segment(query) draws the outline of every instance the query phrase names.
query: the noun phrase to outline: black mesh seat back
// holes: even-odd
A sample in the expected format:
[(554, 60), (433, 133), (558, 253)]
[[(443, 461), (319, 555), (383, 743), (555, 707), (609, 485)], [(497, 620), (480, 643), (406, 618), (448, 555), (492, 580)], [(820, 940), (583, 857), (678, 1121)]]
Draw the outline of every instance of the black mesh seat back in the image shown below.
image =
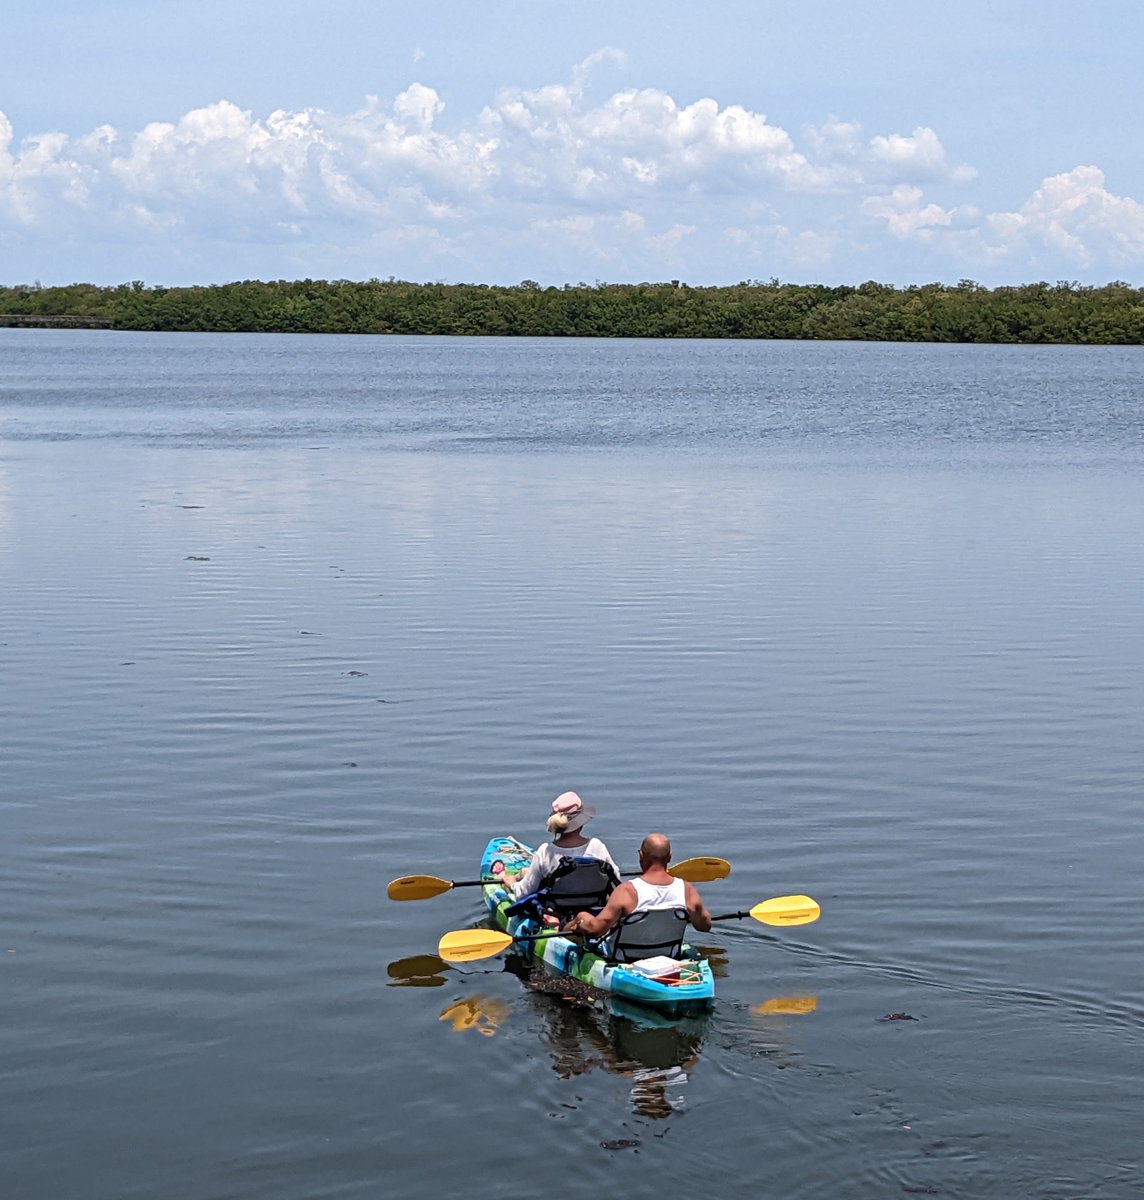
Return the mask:
[(561, 917), (569, 916), (584, 910), (598, 910), (604, 906), (618, 882), (610, 864), (603, 860), (585, 857), (573, 858), (565, 857), (539, 890), (545, 909)]
[(679, 959), (687, 924), (687, 912), (683, 907), (638, 911), (625, 918), (618, 926), (611, 946), (610, 957), (616, 962), (630, 962), (661, 955)]

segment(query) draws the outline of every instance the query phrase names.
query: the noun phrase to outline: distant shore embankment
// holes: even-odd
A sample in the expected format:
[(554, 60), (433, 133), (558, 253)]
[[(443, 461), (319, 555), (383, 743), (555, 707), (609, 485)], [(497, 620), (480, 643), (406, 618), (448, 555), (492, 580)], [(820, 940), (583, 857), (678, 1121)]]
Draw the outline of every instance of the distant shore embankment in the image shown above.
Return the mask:
[(296, 281), (243, 281), (217, 285), (169, 288), (136, 282), (106, 288), (82, 283), (58, 288), (27, 284), (0, 288), (0, 325), (184, 332), (264, 332), (490, 336), (838, 340), (968, 343), (1131, 345), (1144, 343), (1144, 290), (1119, 281), (1096, 287), (1068, 281), (988, 288), (970, 280), (899, 287), (873, 282), (837, 287), (752, 280), (729, 286), (693, 287), (680, 282), (543, 286), (528, 280), (514, 286), (308, 279)]
[(107, 318), (67, 315), (10, 314), (0, 313), (0, 327), (46, 328), (55, 327), (78, 328), (113, 328), (113, 321)]

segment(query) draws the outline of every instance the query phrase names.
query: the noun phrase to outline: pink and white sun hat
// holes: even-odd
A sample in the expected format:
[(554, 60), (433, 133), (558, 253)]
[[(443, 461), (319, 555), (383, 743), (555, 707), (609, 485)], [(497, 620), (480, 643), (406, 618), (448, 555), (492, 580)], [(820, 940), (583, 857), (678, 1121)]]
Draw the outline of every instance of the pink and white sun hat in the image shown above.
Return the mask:
[(552, 812), (554, 816), (563, 816), (567, 818), (566, 832), (573, 832), (581, 828), (596, 815), (596, 807), (583, 802), (580, 796), (572, 791), (567, 791), (558, 796), (552, 803)]

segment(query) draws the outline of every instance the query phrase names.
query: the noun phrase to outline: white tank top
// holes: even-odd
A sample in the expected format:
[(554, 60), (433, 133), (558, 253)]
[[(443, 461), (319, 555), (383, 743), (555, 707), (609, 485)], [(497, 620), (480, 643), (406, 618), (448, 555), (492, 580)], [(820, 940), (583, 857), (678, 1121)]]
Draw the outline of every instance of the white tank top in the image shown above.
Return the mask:
[(686, 908), (685, 880), (673, 879), (672, 883), (667, 885), (653, 885), (638, 877), (631, 881), (637, 893), (637, 904), (634, 912), (681, 908)]

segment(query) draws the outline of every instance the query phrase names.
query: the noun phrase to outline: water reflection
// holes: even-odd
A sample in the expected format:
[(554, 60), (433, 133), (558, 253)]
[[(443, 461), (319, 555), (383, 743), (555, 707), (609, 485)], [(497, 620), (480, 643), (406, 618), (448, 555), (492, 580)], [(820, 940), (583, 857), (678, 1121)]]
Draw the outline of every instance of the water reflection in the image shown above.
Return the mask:
[(564, 1080), (600, 1069), (630, 1080), (632, 1108), (638, 1115), (662, 1120), (685, 1107), (685, 1087), (698, 1060), (709, 1015), (671, 1020), (612, 999), (592, 1007), (570, 1006), (559, 998), (537, 994), (533, 1003), (546, 1020), (545, 1042), (552, 1058), (552, 1070)]
[(449, 1022), (456, 1033), (474, 1029), (483, 1036), (493, 1036), (501, 1024), (506, 1020), (510, 1010), (509, 1004), (503, 1000), (478, 993), (466, 999), (449, 1004), (440, 1014), (439, 1020)]
[[(600, 1070), (628, 1079), (633, 1113), (652, 1120), (663, 1120), (685, 1109), (688, 1082), (699, 1060), (712, 1013), (674, 1019), (613, 996), (606, 996), (574, 980), (552, 975), (526, 960), (508, 958), (503, 967), (525, 983), (529, 1019), (542, 1023), (542, 1041), (551, 1057), (552, 1071), (566, 1081)], [(449, 1004), (439, 1015), (456, 1032), (475, 1030), (483, 1036), (493, 1036), (509, 1016), (513, 1005), (497, 997), (479, 993)], [(751, 1012), (764, 1017), (806, 1015), (817, 1011), (818, 996), (771, 997), (752, 1007)], [(404, 973), (403, 985), (437, 986), (439, 975), (421, 977), (419, 973), (449, 968), (435, 956), (419, 956), (390, 965), (390, 974)]]
[(694, 950), (698, 956), (706, 960), (715, 978), (727, 978), (729, 974), (728, 963), (728, 950), (726, 946), (713, 944), (709, 945), (699, 945), (691, 943)]
[(818, 1004), (818, 996), (807, 996), (805, 997), (774, 997), (754, 1006), (751, 1011), (760, 1015), (806, 1015), (816, 1011)]
[(392, 962), (388, 965), (387, 971), (392, 981), (386, 985), (392, 987), (436, 987), (443, 986), (445, 982), (444, 973), (451, 969), (450, 965), (438, 956), (430, 954), (412, 956)]
[(553, 1072), (562, 1079), (570, 1079), (600, 1069), (630, 1080), (632, 1109), (636, 1114), (651, 1119), (664, 1119), (684, 1109), (689, 1076), (699, 1060), (703, 1039), (710, 1021), (710, 1013), (683, 1018), (671, 1018), (621, 999), (575, 988), (575, 981), (553, 977), (546, 972), (522, 965), (519, 970), (527, 985), (533, 1011), (544, 1023), (544, 1042), (550, 1054)]

